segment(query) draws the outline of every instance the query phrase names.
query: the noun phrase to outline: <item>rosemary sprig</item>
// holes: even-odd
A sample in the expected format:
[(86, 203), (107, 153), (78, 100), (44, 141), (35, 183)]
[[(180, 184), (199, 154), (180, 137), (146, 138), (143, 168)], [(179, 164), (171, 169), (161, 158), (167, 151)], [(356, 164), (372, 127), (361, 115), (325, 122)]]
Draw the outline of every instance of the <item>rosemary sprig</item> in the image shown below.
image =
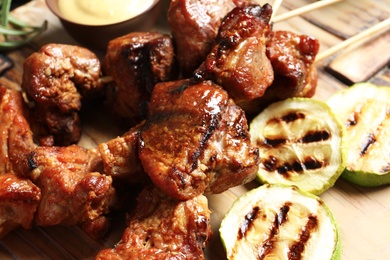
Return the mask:
[(47, 29), (47, 20), (40, 26), (32, 26), (10, 15), (10, 9), (12, 0), (0, 0), (0, 35), (2, 35), (4, 40), (0, 42), (0, 51), (5, 51), (17, 48), (27, 43), (35, 38)]

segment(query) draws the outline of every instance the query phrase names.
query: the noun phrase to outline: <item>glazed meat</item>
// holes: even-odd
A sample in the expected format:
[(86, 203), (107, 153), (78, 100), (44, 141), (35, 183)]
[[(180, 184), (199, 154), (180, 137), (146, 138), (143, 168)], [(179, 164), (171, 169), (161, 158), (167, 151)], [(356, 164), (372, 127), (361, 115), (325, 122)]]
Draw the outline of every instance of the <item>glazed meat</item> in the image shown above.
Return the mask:
[(41, 197), (40, 189), (29, 180), (22, 178), (10, 173), (1, 173), (0, 176), (0, 238), (3, 237), (11, 231), (19, 227), (22, 227), (27, 229), (31, 227), (35, 212), (40, 201)]
[(129, 224), (122, 236), (120, 242), (112, 249), (107, 249), (102, 251), (97, 255), (96, 259), (144, 259), (159, 260), (174, 259), (199, 260), (204, 259), (203, 250), (210, 239), (212, 235), (210, 223), (210, 212), (208, 208), (206, 196), (201, 195), (186, 201), (177, 201), (165, 195), (156, 188), (151, 186), (144, 189), (138, 197), (136, 210), (130, 219)]
[(191, 199), (205, 192), (219, 193), (231, 187), (250, 181), (255, 177), (259, 162), (258, 149), (251, 146), (246, 119), (243, 111), (231, 102), (226, 91), (219, 86), (209, 81), (191, 84), (190, 79), (157, 84), (152, 94), (147, 121), (140, 134), (140, 145), (139, 152), (141, 161), (145, 171), (157, 186), (172, 197), (181, 200)]
[[(100, 174), (101, 168), (101, 160), (99, 154), (96, 150), (88, 150), (76, 145), (72, 145), (65, 147), (37, 147), (30, 153), (25, 163), (25, 172), (42, 191), (42, 199), (36, 214), (35, 221), (39, 226), (64, 225), (81, 225), (88, 228), (90, 235), (94, 237), (103, 234), (106, 230), (108, 224), (108, 220), (104, 221), (104, 215), (108, 213), (109, 209), (115, 198), (115, 192), (112, 186), (112, 177)], [(95, 225), (95, 229), (90, 228)]]
[(292, 97), (312, 97), (315, 93), (317, 82), (317, 73), (314, 61), (319, 49), (319, 43), (317, 39), (306, 35), (300, 35), (287, 31), (273, 31), (271, 34), (267, 43), (267, 55), (270, 59), (275, 76), (273, 83), (266, 91), (262, 97), (252, 102), (244, 103), (239, 104), (249, 113), (258, 113), (263, 108), (273, 102)]
[(20, 92), (8, 89), (0, 85), (0, 182), (0, 237), (3, 237), (11, 231), (19, 227), (30, 228), (39, 202), (41, 198), (41, 193), (39, 188), (26, 178), (19, 176), (18, 166), (24, 156), (34, 149), (32, 134), (27, 121), (25, 117), (26, 113), (25, 105)]
[(177, 77), (177, 67), (172, 40), (170, 36), (155, 32), (135, 32), (115, 39), (109, 42), (106, 55), (103, 61), (103, 71), (105, 75), (112, 77), (115, 90), (111, 94), (110, 102), (112, 110), (124, 125), (128, 126), (132, 126), (139, 123), (145, 118), (148, 104), (151, 92), (156, 83), (171, 80)]
[(104, 169), (104, 173), (112, 177), (114, 181), (123, 182), (130, 184), (137, 184), (144, 183), (148, 180), (148, 176), (145, 173), (138, 155), (138, 143), (139, 133), (143, 123), (142, 123), (132, 128), (121, 136), (115, 138), (103, 143), (99, 144), (98, 149), (102, 158)]
[(16, 167), (21, 159), (27, 154), (34, 149), (34, 146), (32, 134), (30, 127), (26, 118), (27, 114), (26, 105), (23, 100), (22, 94), (15, 90), (10, 90), (3, 86), (0, 86), (0, 161), (0, 173), (15, 173)]
[(102, 84), (99, 79), (100, 77), (100, 62), (96, 55), (87, 49), (78, 46), (59, 44), (49, 44), (42, 47), (39, 51), (34, 53), (27, 58), (23, 65), (22, 89), (26, 92), (28, 96), (36, 105), (34, 122), (38, 122), (38, 126), (33, 128), (39, 130), (39, 143), (43, 145), (67, 145), (75, 143), (80, 139), (81, 131), (79, 117), (78, 113), (81, 108), (81, 98), (94, 95), (102, 89)]
[(272, 85), (273, 92), (279, 93), (279, 98), (283, 98), (295, 96), (300, 97), (310, 97), (314, 94), (317, 82), (316, 73), (316, 68), (314, 65), (315, 58), (319, 50), (319, 43), (317, 39), (306, 35), (298, 35), (292, 32), (286, 31), (273, 31), (267, 45), (267, 55), (271, 62), (275, 75), (275, 79)]
[(227, 14), (220, 27), (218, 35), (216, 40), (216, 44), (200, 67), (194, 73), (195, 77), (201, 80), (208, 79), (212, 80), (227, 90), (230, 96), (236, 103), (246, 100), (252, 100), (262, 96), (267, 88), (270, 86), (274, 78), (274, 73), (270, 61), (266, 55), (266, 43), (271, 29), (269, 23), (272, 12), (272, 7), (268, 4), (262, 6), (256, 5), (249, 5), (242, 7), (237, 7)]
[(168, 12), (168, 21), (171, 32), (174, 38), (179, 66), (184, 77), (190, 76), (197, 67), (202, 63), (212, 47), (220, 25), (222, 20), (228, 12), (237, 6), (242, 6), (250, 2), (245, 0), (217, 0), (213, 1), (201, 0), (171, 0)]

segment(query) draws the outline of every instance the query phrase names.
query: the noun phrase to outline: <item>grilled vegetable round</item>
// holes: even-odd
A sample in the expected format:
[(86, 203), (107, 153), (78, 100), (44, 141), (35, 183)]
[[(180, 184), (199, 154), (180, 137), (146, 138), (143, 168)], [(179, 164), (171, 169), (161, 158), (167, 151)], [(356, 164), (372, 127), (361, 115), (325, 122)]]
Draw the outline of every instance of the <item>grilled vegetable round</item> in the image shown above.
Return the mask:
[(260, 164), (257, 176), (259, 181), (263, 183), (277, 183), (297, 186), (303, 190), (317, 195), (332, 187), (345, 167), (345, 129), (326, 103), (308, 98), (292, 98), (269, 105), (265, 110), (252, 120), (250, 126), (251, 142), (259, 147), (260, 155)]
[(267, 184), (250, 191), (238, 198), (224, 218), (221, 224), (220, 231), (221, 238), (227, 254), (228, 259), (299, 259), (303, 260), (308, 259), (340, 259), (341, 243), (338, 226), (330, 210), (320, 198), (315, 195), (305, 192), (294, 186)]
[(368, 83), (359, 83), (347, 88), (339, 91), (332, 95), (327, 102), (339, 119), (345, 126), (349, 143), (347, 155), (346, 169), (342, 175), (342, 177), (351, 182), (362, 186), (371, 187), (390, 184), (390, 88), (378, 86)]

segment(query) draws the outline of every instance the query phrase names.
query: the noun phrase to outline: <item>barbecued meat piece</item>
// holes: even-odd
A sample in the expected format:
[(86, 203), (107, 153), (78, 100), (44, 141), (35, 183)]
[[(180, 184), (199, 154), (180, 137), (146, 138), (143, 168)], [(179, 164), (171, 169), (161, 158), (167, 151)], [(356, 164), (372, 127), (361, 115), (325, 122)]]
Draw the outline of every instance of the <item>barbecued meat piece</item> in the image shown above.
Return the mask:
[(47, 145), (67, 145), (75, 143), (79, 140), (81, 133), (78, 111), (81, 109), (81, 98), (93, 95), (102, 90), (102, 84), (99, 79), (100, 77), (100, 62), (96, 55), (87, 49), (77, 46), (61, 44), (49, 44), (44, 46), (38, 51), (29, 56), (25, 61), (23, 65), (23, 70), (22, 87), (30, 99), (34, 101), (36, 106), (34, 122), (38, 122), (40, 126), (32, 128), (42, 131), (36, 135), (41, 138), (40, 143)]
[(210, 223), (210, 214), (206, 197), (201, 195), (186, 201), (178, 201), (167, 196), (154, 187), (147, 187), (142, 191), (138, 197), (137, 204), (134, 215), (130, 218), (128, 226), (123, 234), (119, 243), (112, 249), (106, 249), (102, 251), (97, 255), (96, 259), (149, 259), (153, 260), (177, 259), (197, 260), (204, 259), (203, 249), (211, 238), (212, 234)]
[(167, 16), (170, 29), (174, 39), (179, 66), (184, 77), (190, 76), (193, 72), (204, 60), (212, 47), (220, 25), (222, 20), (228, 12), (237, 6), (242, 6), (253, 1), (245, 0), (218, 0), (212, 1), (200, 0), (171, 0)]
[(292, 97), (312, 97), (315, 93), (317, 82), (317, 71), (314, 62), (320, 46), (318, 40), (312, 37), (305, 35), (300, 35), (287, 31), (273, 31), (271, 34), (267, 43), (267, 55), (270, 59), (275, 76), (273, 83), (266, 91), (263, 96), (258, 99), (251, 102), (240, 104), (248, 113), (258, 113), (263, 108), (273, 102)]
[(190, 80), (183, 80), (157, 84), (152, 94), (147, 121), (140, 134), (140, 145), (139, 152), (141, 161), (145, 171), (156, 185), (172, 197), (182, 200), (193, 198), (206, 191), (217, 193), (237, 185), (252, 180), (255, 176), (259, 162), (258, 149), (251, 146), (246, 120), (243, 111), (231, 102), (226, 91), (219, 86), (209, 81), (191, 84)]
[(283, 90), (278, 92), (280, 97), (303, 96), (313, 95), (313, 87), (315, 90), (316, 84), (316, 80), (313, 81), (312, 74), (312, 70), (315, 70), (314, 62), (320, 46), (318, 40), (312, 37), (305, 35), (298, 35), (292, 32), (286, 31), (273, 31), (267, 44), (267, 55), (271, 62), (275, 75), (275, 79), (273, 83), (273, 88), (283, 88)]
[(27, 229), (31, 227), (35, 212), (40, 201), (41, 195), (40, 189), (29, 180), (22, 178), (10, 173), (2, 173), (0, 176), (0, 238), (3, 237), (11, 231), (19, 227), (22, 227)]
[(0, 86), (0, 159), (0, 174), (5, 173), (14, 173), (18, 174), (17, 170), (14, 168), (18, 166), (20, 160), (27, 154), (34, 149), (34, 146), (32, 134), (30, 127), (26, 118), (27, 114), (26, 105), (23, 100), (21, 93), (15, 90), (8, 89), (3, 86)]
[[(239, 107), (231, 104), (222, 115), (222, 119), (217, 130), (209, 140), (207, 150), (215, 155), (210, 155), (210, 162), (215, 168), (209, 174), (208, 178), (210, 182), (204, 193), (217, 194), (227, 190), (232, 187), (247, 183), (253, 180), (258, 169), (259, 159), (259, 153), (257, 149), (250, 144), (250, 135), (248, 131), (248, 126), (244, 111)], [(217, 151), (216, 156), (214, 151)]]
[[(110, 205), (113, 203), (115, 192), (112, 186), (112, 178), (99, 173), (102, 167), (99, 153), (95, 149), (89, 150), (76, 145), (64, 147), (37, 147), (31, 152), (25, 162), (25, 172), (42, 191), (42, 199), (36, 214), (35, 221), (39, 226), (64, 225), (84, 225), (96, 221), (101, 221), (101, 217), (108, 213)], [(108, 220), (105, 225), (96, 225), (104, 230), (93, 231), (93, 234), (101, 234), (106, 231)]]
[(220, 27), (218, 35), (216, 40), (216, 44), (200, 67), (196, 70), (194, 74), (196, 78), (213, 80), (227, 90), (230, 96), (237, 102), (245, 100), (252, 100), (263, 95), (265, 91), (271, 84), (274, 76), (271, 63), (266, 55), (266, 43), (270, 30), (269, 22), (272, 12), (272, 7), (267, 4), (262, 7), (258, 5), (250, 5), (243, 7), (237, 7), (227, 14)]
[(147, 107), (152, 89), (156, 83), (171, 80), (177, 78), (177, 67), (172, 40), (170, 36), (156, 32), (135, 32), (115, 39), (109, 42), (106, 55), (103, 61), (103, 70), (104, 74), (112, 77), (114, 90), (111, 94), (110, 102), (112, 110), (124, 125), (128, 126), (132, 126), (142, 121), (146, 117)]
[(27, 121), (25, 117), (26, 113), (25, 105), (20, 92), (8, 89), (0, 85), (0, 182), (0, 238), (4, 236), (17, 227), (30, 228), (39, 202), (41, 197), (41, 193), (39, 188), (26, 178), (19, 176), (18, 166), (24, 156), (34, 149), (32, 134)]
[(98, 149), (101, 155), (104, 167), (104, 173), (112, 177), (114, 181), (124, 182), (128, 184), (135, 184), (144, 183), (148, 180), (148, 176), (144, 172), (138, 153), (138, 143), (139, 133), (143, 123), (140, 124), (132, 128), (121, 136), (115, 138), (103, 143), (99, 144)]

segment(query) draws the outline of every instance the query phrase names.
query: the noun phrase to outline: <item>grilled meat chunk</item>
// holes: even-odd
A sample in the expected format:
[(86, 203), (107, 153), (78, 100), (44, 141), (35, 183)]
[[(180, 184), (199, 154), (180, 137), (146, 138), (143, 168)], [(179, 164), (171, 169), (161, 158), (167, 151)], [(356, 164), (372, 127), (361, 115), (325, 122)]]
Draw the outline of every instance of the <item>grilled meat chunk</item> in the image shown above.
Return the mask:
[(267, 55), (271, 62), (275, 74), (275, 78), (269, 91), (276, 95), (278, 99), (284, 99), (288, 97), (310, 97), (314, 94), (317, 83), (316, 68), (314, 64), (315, 58), (319, 50), (319, 43), (317, 39), (306, 35), (300, 35), (287, 31), (273, 31), (267, 43)]
[(81, 108), (81, 97), (91, 96), (102, 90), (102, 85), (99, 79), (100, 75), (100, 62), (96, 55), (87, 49), (77, 46), (61, 44), (49, 44), (44, 46), (38, 51), (29, 56), (24, 62), (23, 67), (22, 89), (26, 92), (28, 97), (35, 102), (36, 107), (34, 121), (39, 122), (39, 127), (35, 128), (39, 130), (39, 143), (45, 145), (67, 145), (75, 143), (80, 139), (81, 131), (79, 117), (78, 113)]
[(24, 156), (34, 149), (34, 145), (30, 128), (25, 116), (27, 116), (24, 102), (21, 93), (18, 91), (8, 89), (4, 86), (0, 86), (0, 180), (0, 238), (3, 237), (11, 231), (19, 227), (30, 228), (39, 202), (41, 198), (41, 192), (39, 188), (26, 178), (19, 175), (18, 166)]
[(287, 31), (273, 31), (271, 34), (267, 43), (267, 55), (271, 62), (275, 74), (275, 78), (272, 84), (266, 91), (263, 96), (254, 100), (238, 103), (248, 114), (257, 115), (260, 111), (273, 102), (292, 97), (311, 97), (315, 94), (317, 83), (317, 71), (314, 62), (319, 49), (319, 43), (317, 39), (306, 35), (300, 35)]
[(129, 224), (122, 236), (120, 242), (112, 249), (106, 249), (102, 251), (97, 255), (96, 259), (150, 259), (160, 260), (171, 259), (195, 260), (204, 259), (203, 249), (211, 238), (212, 234), (210, 223), (210, 214), (206, 197), (201, 195), (186, 201), (178, 201), (168, 196), (160, 191), (154, 186), (148, 186), (139, 194), (135, 211), (129, 220)]
[(179, 66), (184, 77), (190, 76), (193, 72), (204, 60), (212, 47), (220, 25), (222, 20), (228, 12), (237, 6), (242, 6), (250, 2), (245, 0), (218, 0), (214, 1), (198, 0), (171, 0), (167, 16), (170, 29), (174, 39)]
[(138, 143), (139, 133), (143, 123), (140, 124), (132, 128), (124, 134), (120, 136), (98, 145), (98, 150), (100, 153), (102, 158), (104, 169), (104, 173), (112, 177), (114, 181), (124, 182), (128, 184), (134, 184), (145, 183), (148, 179), (148, 177), (143, 170), (142, 164), (139, 158), (138, 151)]
[(10, 173), (1, 173), (0, 176), (0, 238), (3, 237), (11, 231), (19, 227), (27, 228), (31, 228), (32, 223), (36, 210), (41, 198), (41, 190), (29, 180)]
[(3, 86), (0, 86), (0, 162), (0, 173), (14, 173), (18, 174), (18, 171), (15, 169), (24, 156), (34, 149), (33, 139), (31, 130), (27, 120), (27, 110), (21, 93), (15, 90), (10, 90)]
[(211, 79), (228, 91), (229, 95), (236, 102), (247, 100), (252, 100), (262, 96), (267, 88), (270, 86), (274, 78), (274, 73), (270, 61), (266, 55), (266, 43), (271, 29), (269, 22), (272, 12), (272, 7), (268, 4), (262, 6), (256, 5), (249, 5), (242, 7), (237, 7), (227, 14), (220, 27), (218, 35), (216, 40), (216, 44), (200, 67), (195, 71), (194, 76), (200, 80)]
[(171, 80), (177, 78), (177, 67), (172, 40), (170, 36), (156, 32), (136, 32), (114, 39), (109, 42), (106, 55), (103, 61), (103, 71), (105, 75), (112, 77), (114, 87), (110, 89), (115, 89), (111, 95), (110, 102), (112, 110), (124, 125), (128, 126), (132, 126), (140, 122), (145, 118), (150, 97), (151, 92), (156, 83)]
[(251, 146), (248, 128), (244, 113), (239, 107), (235, 106), (229, 98), (227, 92), (217, 85), (209, 81), (191, 84), (190, 80), (183, 80), (157, 84), (152, 94), (147, 121), (140, 133), (140, 143), (139, 152), (141, 161), (145, 171), (156, 185), (169, 195), (180, 200), (191, 199), (205, 192), (219, 193), (229, 188), (252, 180), (255, 176), (259, 162), (258, 149)]
[[(30, 153), (24, 165), (26, 173), (42, 191), (42, 199), (36, 214), (35, 221), (39, 226), (64, 225), (79, 225), (91, 226), (94, 221), (102, 222), (100, 218), (105, 216), (108, 212), (115, 198), (115, 192), (112, 186), (112, 178), (99, 173), (102, 167), (99, 153), (95, 149), (88, 150), (76, 145), (64, 147), (37, 147)], [(103, 234), (106, 230), (108, 223), (108, 219), (105, 225), (95, 225), (103, 230), (96, 230), (89, 235)]]

